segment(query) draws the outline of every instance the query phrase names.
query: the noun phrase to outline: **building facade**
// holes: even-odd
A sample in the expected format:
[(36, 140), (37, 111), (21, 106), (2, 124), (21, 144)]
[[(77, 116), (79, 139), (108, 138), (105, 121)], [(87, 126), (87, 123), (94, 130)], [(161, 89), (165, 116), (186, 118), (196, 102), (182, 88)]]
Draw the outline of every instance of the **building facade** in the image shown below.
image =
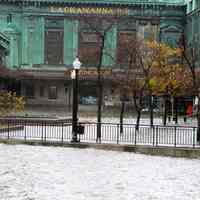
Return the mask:
[[(88, 1), (80, 0), (75, 1), (69, 0), (31, 0), (27, 1), (21, 0), (0, 0), (0, 64), (14, 70), (18, 70), (24, 72), (24, 76), (20, 79), (21, 91), (21, 95), (26, 96), (28, 104), (41, 105), (71, 105), (71, 82), (70, 77), (66, 71), (72, 68), (72, 63), (76, 56), (79, 56), (83, 69), (94, 68), (97, 66), (98, 54), (100, 39), (93, 29), (92, 31), (85, 21), (84, 17), (89, 16), (95, 20), (97, 27), (104, 27), (106, 23), (106, 19), (114, 19), (116, 15), (120, 20), (106, 32), (106, 37), (104, 42), (103, 61), (102, 65), (104, 69), (121, 69), (124, 65), (120, 50), (124, 36), (138, 37), (144, 39), (150, 37), (163, 42), (176, 46), (185, 31), (188, 36), (188, 42), (194, 42), (200, 39), (199, 0), (195, 0), (186, 2), (183, 0), (124, 0), (120, 1), (108, 0), (92, 0)], [(82, 77), (80, 84), (80, 95), (84, 97), (90, 96), (95, 97), (96, 93), (95, 80)], [(113, 91), (108, 79), (105, 83), (104, 96), (110, 95)], [(107, 49), (112, 53), (112, 57), (106, 54)]]
[(195, 53), (197, 58), (198, 58), (197, 63), (198, 61), (197, 66), (200, 66), (200, 1), (198, 0), (188, 0), (187, 3), (187, 24), (185, 30), (187, 37), (187, 42), (190, 47), (194, 47), (196, 49)]

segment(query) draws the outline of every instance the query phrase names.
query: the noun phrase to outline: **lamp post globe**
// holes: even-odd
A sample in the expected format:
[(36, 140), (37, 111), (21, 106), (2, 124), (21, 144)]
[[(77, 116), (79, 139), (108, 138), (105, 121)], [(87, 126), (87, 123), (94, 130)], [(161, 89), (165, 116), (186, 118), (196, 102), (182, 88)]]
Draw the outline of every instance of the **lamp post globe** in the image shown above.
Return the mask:
[(78, 57), (76, 57), (73, 63), (73, 66), (75, 70), (79, 70), (82, 64), (81, 62), (80, 62)]
[(72, 138), (71, 142), (76, 143), (80, 141), (77, 136), (79, 134), (77, 133), (78, 127), (77, 129), (78, 121), (77, 115), (78, 111), (78, 74), (79, 74), (78, 72), (80, 68), (82, 63), (79, 61), (78, 57), (76, 57), (73, 63), (73, 69), (71, 73), (72, 82), (73, 88), (73, 101), (72, 118)]

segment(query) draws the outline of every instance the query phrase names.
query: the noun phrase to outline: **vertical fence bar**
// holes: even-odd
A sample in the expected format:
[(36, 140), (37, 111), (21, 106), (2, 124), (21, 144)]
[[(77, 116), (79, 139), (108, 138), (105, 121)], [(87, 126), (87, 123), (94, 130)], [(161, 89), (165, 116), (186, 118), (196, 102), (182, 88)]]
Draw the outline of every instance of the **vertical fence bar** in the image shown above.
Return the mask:
[(61, 141), (63, 144), (63, 127), (64, 123), (63, 125), (64, 122), (62, 122), (62, 126), (61, 129), (62, 127), (61, 132)]
[(156, 136), (155, 134), (156, 140), (156, 148), (158, 145), (158, 129), (159, 131), (158, 126), (156, 126), (156, 134), (155, 132)]
[(9, 141), (10, 135), (10, 128), (9, 119), (7, 123), (9, 124), (7, 124), (8, 126), (8, 131), (7, 138)]
[(177, 136), (176, 131), (176, 125), (174, 128), (175, 133), (174, 131), (174, 147), (178, 146), (177, 145), (177, 141), (176, 136)]
[(26, 119), (24, 122), (24, 140), (26, 141), (27, 136), (26, 133)]
[(44, 132), (43, 127), (44, 129), (43, 121), (41, 122), (42, 124), (42, 128), (41, 139), (43, 142), (43, 130)]
[(118, 123), (117, 126), (117, 144), (119, 144), (119, 139), (120, 131), (120, 127)]
[(155, 129), (154, 124), (152, 128), (153, 128), (153, 148), (155, 145)]
[(196, 129), (197, 128), (193, 127), (193, 148), (195, 148), (196, 139), (195, 135), (196, 137), (195, 131), (196, 133)]
[(45, 143), (46, 141), (46, 127), (47, 125), (45, 120), (45, 126), (44, 139)]

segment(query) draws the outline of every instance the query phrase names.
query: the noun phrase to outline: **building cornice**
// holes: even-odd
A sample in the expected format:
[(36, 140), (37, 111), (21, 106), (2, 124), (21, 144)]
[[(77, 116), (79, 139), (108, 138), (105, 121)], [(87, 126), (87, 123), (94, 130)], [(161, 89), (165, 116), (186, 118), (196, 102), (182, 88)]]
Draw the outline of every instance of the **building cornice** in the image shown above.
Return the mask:
[(188, 17), (196, 15), (199, 15), (200, 17), (200, 8), (198, 8), (194, 10), (193, 11), (188, 13), (187, 15)]
[(157, 6), (155, 5), (168, 6), (185, 6), (185, 5), (184, 1), (180, 0), (175, 0), (171, 1), (167, 0), (151, 0), (153, 1), (145, 0), (79, 0), (75, 1), (71, 0), (11, 0), (13, 1), (7, 0), (0, 0), (0, 3), (4, 3), (15, 4), (17, 3), (25, 5), (35, 4), (37, 7), (37, 5), (46, 4), (52, 4), (50, 5), (57, 4), (61, 4), (68, 5), (66, 4), (75, 5), (106, 5), (111, 6), (120, 5), (124, 6), (143, 5), (152, 5)]

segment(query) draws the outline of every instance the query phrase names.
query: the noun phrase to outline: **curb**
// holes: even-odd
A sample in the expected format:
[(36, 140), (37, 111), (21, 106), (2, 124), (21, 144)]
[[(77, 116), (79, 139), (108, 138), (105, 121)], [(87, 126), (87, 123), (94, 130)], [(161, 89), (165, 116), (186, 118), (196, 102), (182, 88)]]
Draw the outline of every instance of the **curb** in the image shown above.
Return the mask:
[(85, 148), (91, 148), (101, 150), (115, 151), (124, 152), (128, 152), (139, 153), (149, 155), (159, 156), (163, 156), (178, 157), (185, 158), (200, 159), (200, 148), (194, 148), (196, 149), (189, 148), (175, 147), (177, 148), (171, 147), (161, 147), (143, 146), (125, 145), (109, 144), (83, 143), (58, 142), (54, 141), (50, 142), (51, 141), (32, 140), (28, 140), (24, 141), (19, 139), (8, 139), (10, 140), (4, 139), (0, 139), (0, 143), (12, 145), (16, 145), (23, 144), (28, 145), (49, 146), (59, 147), (78, 148), (82, 149)]

